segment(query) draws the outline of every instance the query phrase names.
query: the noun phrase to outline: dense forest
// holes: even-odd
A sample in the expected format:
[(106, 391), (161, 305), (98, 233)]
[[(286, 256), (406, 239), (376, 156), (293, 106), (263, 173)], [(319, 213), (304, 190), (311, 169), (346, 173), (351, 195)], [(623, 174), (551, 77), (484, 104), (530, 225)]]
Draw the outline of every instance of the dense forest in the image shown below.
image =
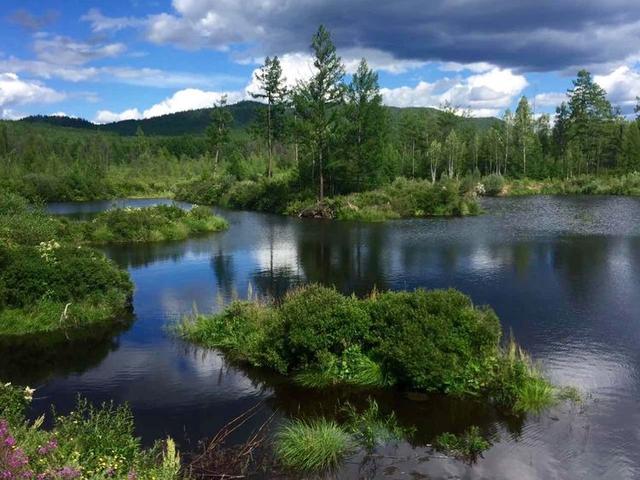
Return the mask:
[(287, 176), (289, 187), (308, 192), (318, 198), (379, 188), (399, 177), (435, 182), (445, 178), (498, 176), (506, 178), (563, 179), (584, 175), (622, 175), (640, 171), (640, 124), (626, 118), (607, 99), (607, 95), (586, 70), (579, 71), (567, 92), (567, 100), (557, 107), (555, 116), (535, 115), (528, 99), (522, 96), (514, 112), (507, 110), (500, 119), (475, 119), (454, 105), (442, 105), (440, 109), (400, 109), (383, 106), (377, 75), (363, 58), (356, 72), (348, 78), (328, 31), (321, 26), (311, 40), (315, 71), (310, 79), (288, 90), (278, 57), (267, 58), (257, 76), (261, 89), (253, 94), (256, 100), (227, 105), (225, 99), (210, 109), (183, 112), (140, 121), (133, 120), (98, 126), (84, 120), (61, 117), (30, 117), (17, 122), (0, 122), (0, 164), (2, 184), (29, 197), (47, 200), (102, 198), (118, 195), (137, 195), (173, 191), (177, 183), (201, 177), (229, 178), (239, 181)]

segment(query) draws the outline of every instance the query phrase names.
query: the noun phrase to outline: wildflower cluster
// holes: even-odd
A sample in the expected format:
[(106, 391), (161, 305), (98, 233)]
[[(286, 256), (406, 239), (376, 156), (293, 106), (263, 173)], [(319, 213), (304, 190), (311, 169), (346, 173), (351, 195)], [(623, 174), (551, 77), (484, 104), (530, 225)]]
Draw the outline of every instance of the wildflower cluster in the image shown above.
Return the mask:
[(31, 479), (36, 480), (70, 480), (82, 477), (79, 468), (66, 465), (61, 467), (50, 467), (46, 458), (59, 448), (57, 441), (53, 438), (38, 448), (37, 453), (38, 458), (30, 458), (23, 448), (19, 447), (16, 439), (10, 430), (8, 422), (3, 419), (0, 423), (0, 479), (5, 480)]
[(21, 419), (26, 408), (31, 401), (34, 390), (28, 387), (24, 389), (14, 386), (10, 383), (0, 383), (0, 417), (10, 421), (17, 421)]
[(54, 263), (56, 262), (55, 251), (59, 249), (61, 246), (56, 240), (51, 240), (47, 242), (40, 242), (36, 248), (40, 254), (41, 258), (48, 262)]

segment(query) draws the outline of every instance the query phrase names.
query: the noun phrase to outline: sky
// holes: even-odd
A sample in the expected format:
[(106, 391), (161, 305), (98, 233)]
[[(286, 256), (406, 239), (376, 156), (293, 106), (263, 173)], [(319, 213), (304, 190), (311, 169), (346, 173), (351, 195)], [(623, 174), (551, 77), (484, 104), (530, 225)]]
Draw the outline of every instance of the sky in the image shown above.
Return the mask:
[(225, 93), (230, 103), (249, 98), (258, 89), (253, 75), (266, 56), (279, 55), (288, 84), (292, 86), (312, 75), (309, 43), (318, 25), (324, 24), (331, 32), (349, 74), (363, 56), (378, 72), (385, 105), (438, 107), (447, 102), (476, 116), (499, 116), (526, 94), (538, 114), (552, 113), (564, 97), (578, 69), (587, 68), (607, 91), (610, 101), (630, 116), (640, 91), (640, 0), (631, 0), (217, 0), (0, 0), (0, 118), (13, 119), (32, 114), (64, 114), (102, 123), (134, 118), (147, 118), (168, 113), (211, 106)]

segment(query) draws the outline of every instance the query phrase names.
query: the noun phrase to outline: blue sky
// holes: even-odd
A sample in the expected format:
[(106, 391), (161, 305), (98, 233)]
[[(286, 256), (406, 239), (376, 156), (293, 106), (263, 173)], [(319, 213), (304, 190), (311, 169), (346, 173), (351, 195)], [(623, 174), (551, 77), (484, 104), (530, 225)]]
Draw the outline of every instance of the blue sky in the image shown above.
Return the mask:
[(257, 88), (252, 83), (253, 73), (265, 55), (280, 55), (287, 80), (292, 85), (310, 76), (308, 41), (319, 24), (324, 23), (331, 31), (349, 72), (363, 55), (379, 72), (384, 102), (396, 106), (438, 106), (447, 101), (477, 116), (500, 115), (507, 108), (513, 108), (522, 94), (535, 101), (536, 113), (553, 112), (579, 68), (588, 68), (609, 94), (610, 100), (629, 114), (640, 91), (640, 2), (633, 0), (519, 0), (399, 0), (392, 2), (355, 0), (114, 0), (107, 2), (86, 0), (3, 0), (0, 15), (0, 118), (18, 118), (23, 115), (63, 113), (99, 122), (149, 117), (181, 110), (210, 106), (225, 92), (233, 103)]

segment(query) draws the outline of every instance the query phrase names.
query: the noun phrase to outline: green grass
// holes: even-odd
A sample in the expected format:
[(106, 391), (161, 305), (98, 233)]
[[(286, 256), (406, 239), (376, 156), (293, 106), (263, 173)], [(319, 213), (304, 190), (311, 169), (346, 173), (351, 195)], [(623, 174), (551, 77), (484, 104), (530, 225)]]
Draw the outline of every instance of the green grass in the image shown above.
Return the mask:
[(332, 471), (337, 469), (348, 455), (354, 451), (355, 446), (350, 435), (335, 422), (324, 419), (316, 420), (292, 420), (280, 428), (275, 437), (274, 449), (277, 460), (288, 469), (304, 473), (314, 473)]
[(491, 444), (481, 435), (479, 427), (475, 426), (471, 426), (461, 434), (457, 435), (449, 432), (442, 433), (436, 437), (434, 445), (437, 449), (455, 457), (469, 462), (473, 462), (485, 451), (490, 448)]
[(96, 295), (78, 302), (72, 303), (67, 307), (67, 303), (48, 300), (43, 299), (32, 305), (22, 308), (6, 308), (0, 310), (0, 336), (11, 337), (35, 334), (42, 334), (60, 331), (69, 331), (77, 329), (109, 324), (125, 316), (125, 307), (128, 303), (128, 293), (112, 290), (103, 295)]
[(521, 196), (541, 194), (554, 195), (607, 195), (640, 196), (640, 173), (631, 173), (620, 175), (579, 175), (566, 178), (557, 178), (536, 180), (532, 179), (511, 179), (506, 182), (503, 194), (507, 196)]
[(343, 407), (343, 411), (346, 416), (346, 428), (352, 435), (358, 444), (362, 446), (369, 451), (373, 451), (376, 446), (392, 442), (398, 441), (413, 434), (413, 429), (401, 428), (393, 411), (390, 415), (384, 416), (375, 400), (369, 399), (366, 407), (362, 412), (358, 412), (353, 405), (348, 403)]
[(296, 374), (293, 379), (302, 386), (316, 389), (338, 384), (345, 384), (362, 387), (382, 387), (389, 386), (390, 382), (385, 376), (380, 365), (369, 358), (355, 345), (344, 350), (340, 358), (330, 354), (323, 354), (319, 366), (305, 370)]

